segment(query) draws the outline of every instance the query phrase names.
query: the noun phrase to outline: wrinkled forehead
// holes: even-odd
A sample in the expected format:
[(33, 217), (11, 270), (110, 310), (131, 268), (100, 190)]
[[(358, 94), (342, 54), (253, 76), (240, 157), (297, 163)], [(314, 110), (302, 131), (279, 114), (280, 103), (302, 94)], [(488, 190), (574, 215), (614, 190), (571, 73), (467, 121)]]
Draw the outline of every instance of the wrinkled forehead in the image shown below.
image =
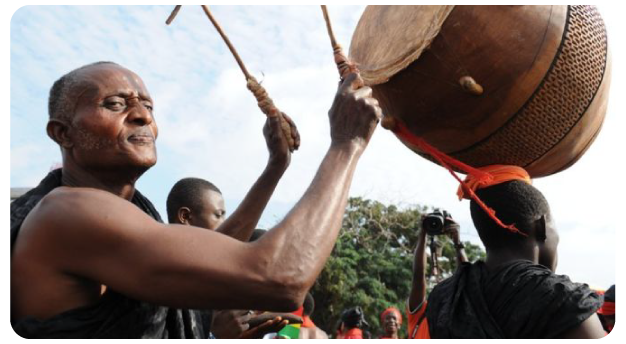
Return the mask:
[(90, 97), (110, 95), (120, 93), (131, 93), (150, 100), (150, 96), (142, 80), (138, 75), (131, 71), (118, 65), (112, 64), (101, 64), (88, 67), (80, 71), (79, 78), (82, 90), (80, 96), (86, 96)]

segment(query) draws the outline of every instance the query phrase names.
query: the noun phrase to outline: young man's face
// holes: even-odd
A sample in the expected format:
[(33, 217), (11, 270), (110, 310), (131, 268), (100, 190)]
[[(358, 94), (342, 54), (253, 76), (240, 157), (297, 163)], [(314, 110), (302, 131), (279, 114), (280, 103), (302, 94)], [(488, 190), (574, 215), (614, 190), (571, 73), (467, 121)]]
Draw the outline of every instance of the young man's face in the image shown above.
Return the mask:
[(224, 200), (221, 194), (213, 190), (208, 189), (203, 192), (202, 199), (202, 204), (201, 208), (192, 213), (188, 224), (195, 226), (211, 230), (215, 230), (225, 221), (225, 209)]

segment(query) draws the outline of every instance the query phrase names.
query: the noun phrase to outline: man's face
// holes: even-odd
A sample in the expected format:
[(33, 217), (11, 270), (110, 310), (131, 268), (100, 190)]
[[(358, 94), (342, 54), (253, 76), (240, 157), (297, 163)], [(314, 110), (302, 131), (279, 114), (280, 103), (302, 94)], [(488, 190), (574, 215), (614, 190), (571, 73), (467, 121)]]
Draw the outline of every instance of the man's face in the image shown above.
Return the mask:
[(215, 230), (225, 221), (225, 207), (223, 198), (221, 194), (215, 191), (207, 189), (203, 194), (202, 199), (202, 208), (192, 213), (188, 224), (195, 226), (205, 228), (211, 230)]
[(127, 167), (146, 170), (156, 163), (156, 152), (155, 141), (158, 134), (157, 126), (152, 114), (152, 100), (141, 79), (132, 72), (114, 64), (103, 64), (90, 67), (79, 74), (80, 81), (85, 87), (78, 91), (76, 107), (71, 122), (69, 134), (74, 144), (69, 153), (78, 165), (106, 169), (123, 169)]

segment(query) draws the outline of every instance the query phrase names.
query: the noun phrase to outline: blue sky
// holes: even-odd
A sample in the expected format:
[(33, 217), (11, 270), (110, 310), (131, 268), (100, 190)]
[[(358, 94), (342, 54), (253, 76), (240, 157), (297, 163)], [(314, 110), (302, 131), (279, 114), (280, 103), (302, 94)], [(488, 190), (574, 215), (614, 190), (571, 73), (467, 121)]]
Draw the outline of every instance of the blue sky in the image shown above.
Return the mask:
[[(114, 61), (134, 71), (142, 77), (155, 101), (156, 120), (159, 126), (158, 163), (139, 180), (138, 188), (149, 197), (165, 218), (165, 200), (170, 187), (180, 178), (194, 176), (210, 180), (223, 191), (229, 213), (233, 211), (265, 166), (267, 154), (262, 134), (264, 118), (246, 87), (244, 77), (199, 6), (184, 6), (171, 27), (163, 24), (173, 6), (25, 6), (14, 12), (10, 25), (10, 187), (34, 186), (61, 157), (59, 149), (45, 134), (48, 89), (59, 76), (79, 66), (101, 60)], [(302, 143), (258, 227), (272, 227), (300, 197), (310, 182), (330, 142), (327, 115), (337, 85), (337, 74), (319, 6), (213, 6), (212, 10), (235, 45), (251, 73), (260, 78), (277, 105), (294, 119), (302, 135)], [(559, 273), (568, 274), (575, 280), (602, 287), (615, 283), (616, 251), (616, 232), (623, 225), (615, 219), (621, 214), (623, 186), (619, 158), (623, 153), (616, 147), (624, 147), (623, 82), (624, 43), (616, 39), (621, 23), (612, 7), (600, 6), (606, 22), (614, 61), (612, 93), (604, 126), (595, 143), (578, 163), (564, 172), (534, 182), (550, 201), (561, 235)], [(463, 239), (479, 242), (471, 223), (467, 201), (459, 202), (455, 195), (457, 184), (446, 171), (412, 153), (389, 133), (379, 128), (357, 168), (351, 194), (407, 206), (419, 203), (447, 209), (461, 222)], [(364, 6), (329, 6), (338, 40), (346, 47)]]

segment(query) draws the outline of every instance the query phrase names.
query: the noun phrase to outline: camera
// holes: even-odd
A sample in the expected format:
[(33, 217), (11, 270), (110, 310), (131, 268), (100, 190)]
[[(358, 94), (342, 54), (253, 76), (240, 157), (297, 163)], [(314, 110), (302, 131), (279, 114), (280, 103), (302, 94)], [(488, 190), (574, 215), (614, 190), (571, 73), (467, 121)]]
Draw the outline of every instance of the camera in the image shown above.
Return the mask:
[(422, 221), (422, 227), (428, 235), (433, 236), (440, 235), (444, 234), (444, 227), (446, 223), (446, 218), (451, 218), (450, 214), (444, 210), (443, 211), (439, 210), (435, 210), (435, 211), (425, 216)]

